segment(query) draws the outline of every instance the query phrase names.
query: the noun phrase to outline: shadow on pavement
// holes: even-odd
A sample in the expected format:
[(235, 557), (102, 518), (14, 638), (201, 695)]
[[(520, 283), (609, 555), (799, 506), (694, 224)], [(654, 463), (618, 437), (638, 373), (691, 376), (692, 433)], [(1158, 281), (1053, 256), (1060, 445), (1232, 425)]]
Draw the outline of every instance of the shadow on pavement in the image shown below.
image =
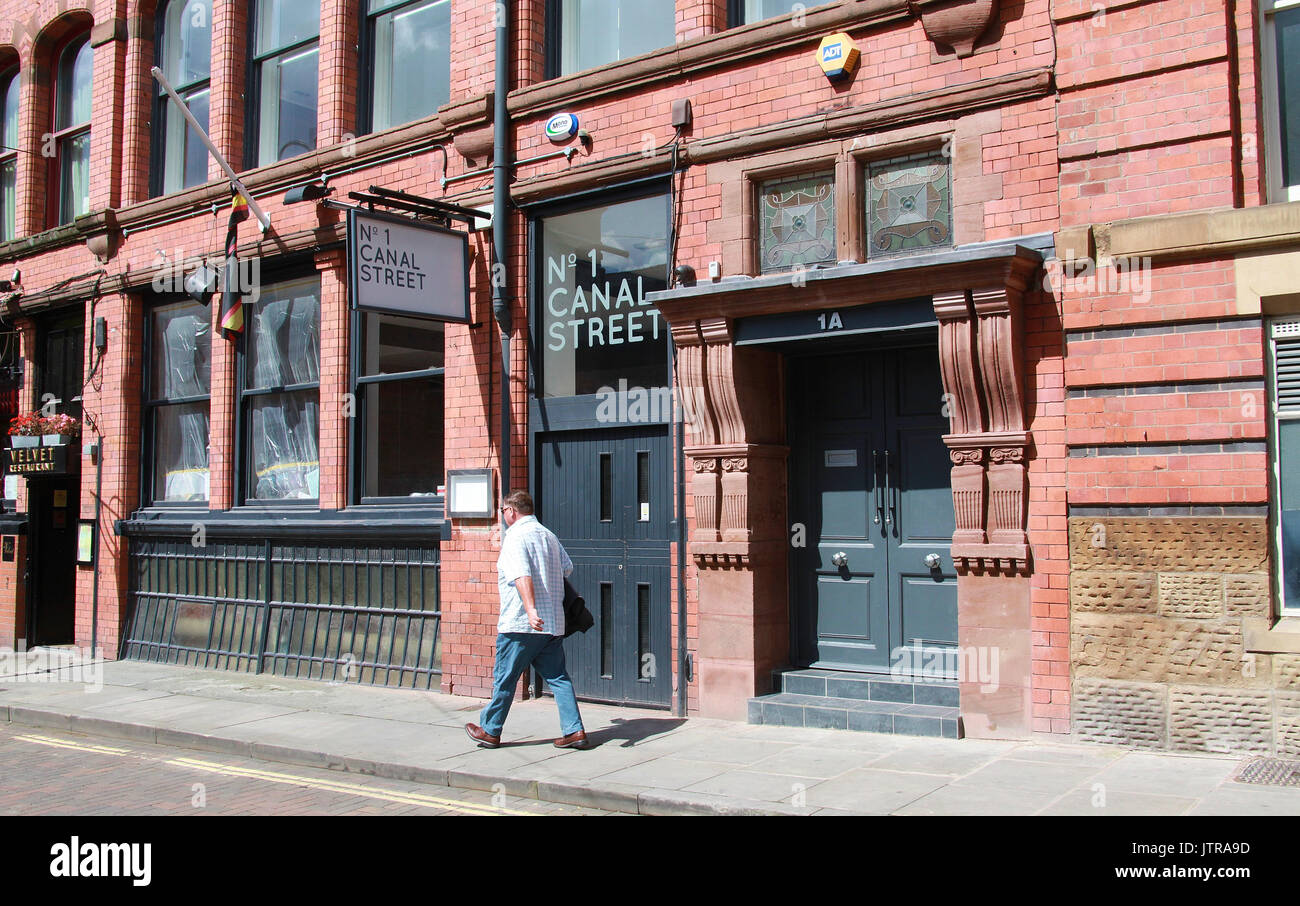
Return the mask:
[(589, 749), (605, 744), (621, 740), (623, 748), (633, 746), (654, 736), (669, 732), (686, 723), (684, 718), (638, 718), (630, 719), (614, 718), (614, 726), (588, 732)]

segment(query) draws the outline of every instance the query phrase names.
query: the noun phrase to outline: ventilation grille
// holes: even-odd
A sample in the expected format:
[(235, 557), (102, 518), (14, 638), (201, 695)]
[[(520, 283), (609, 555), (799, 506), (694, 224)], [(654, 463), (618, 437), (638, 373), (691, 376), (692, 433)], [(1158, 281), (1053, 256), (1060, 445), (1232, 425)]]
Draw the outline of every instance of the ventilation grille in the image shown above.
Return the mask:
[(1300, 319), (1289, 319), (1285, 320), (1272, 321), (1272, 337), (1276, 339), (1295, 337), (1300, 337)]
[(1300, 319), (1289, 319), (1285, 321), (1273, 322), (1271, 331), (1274, 345), (1275, 381), (1277, 392), (1277, 414), (1300, 414)]

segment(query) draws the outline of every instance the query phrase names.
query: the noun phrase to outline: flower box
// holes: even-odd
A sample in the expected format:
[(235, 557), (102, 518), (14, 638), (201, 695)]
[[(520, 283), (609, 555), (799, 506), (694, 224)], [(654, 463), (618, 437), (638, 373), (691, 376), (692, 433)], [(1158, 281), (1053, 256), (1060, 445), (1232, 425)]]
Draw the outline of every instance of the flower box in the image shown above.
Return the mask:
[(37, 435), (10, 435), (11, 446), (15, 448), (28, 448), (41, 446), (41, 436)]
[(60, 434), (46, 434), (41, 436), (41, 446), (54, 446), (65, 445), (69, 443), (73, 440), (72, 436)]

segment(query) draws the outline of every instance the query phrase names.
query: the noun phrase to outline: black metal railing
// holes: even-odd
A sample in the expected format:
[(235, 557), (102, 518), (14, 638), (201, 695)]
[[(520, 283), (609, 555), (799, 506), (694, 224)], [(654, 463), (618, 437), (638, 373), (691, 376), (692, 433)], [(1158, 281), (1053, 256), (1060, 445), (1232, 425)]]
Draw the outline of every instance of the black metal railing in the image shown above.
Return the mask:
[(441, 672), (438, 547), (373, 544), (323, 544), (306, 541), (214, 542), (195, 548), (188, 538), (132, 538), (127, 625), (120, 654), (123, 658), (342, 682), (433, 689)]

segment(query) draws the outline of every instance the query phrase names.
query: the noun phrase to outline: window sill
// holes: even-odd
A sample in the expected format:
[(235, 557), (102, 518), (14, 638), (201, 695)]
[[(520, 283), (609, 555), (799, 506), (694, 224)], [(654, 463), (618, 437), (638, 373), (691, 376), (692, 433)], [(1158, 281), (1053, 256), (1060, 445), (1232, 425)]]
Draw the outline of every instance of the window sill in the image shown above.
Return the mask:
[(1244, 650), (1249, 653), (1288, 654), (1300, 654), (1300, 616), (1282, 616), (1274, 623), (1270, 618), (1248, 617), (1243, 619)]
[[(807, 10), (805, 27), (793, 29), (788, 16), (780, 16), (691, 39), (654, 51), (597, 68), (555, 78), (510, 92), (508, 106), (512, 116), (544, 111), (549, 113), (557, 105), (580, 102), (738, 63), (747, 59), (796, 46), (809, 46), (810, 36), (824, 35), (850, 26), (856, 29), (912, 18), (908, 0), (842, 0), (838, 4)], [(813, 62), (810, 48), (809, 65)]]

